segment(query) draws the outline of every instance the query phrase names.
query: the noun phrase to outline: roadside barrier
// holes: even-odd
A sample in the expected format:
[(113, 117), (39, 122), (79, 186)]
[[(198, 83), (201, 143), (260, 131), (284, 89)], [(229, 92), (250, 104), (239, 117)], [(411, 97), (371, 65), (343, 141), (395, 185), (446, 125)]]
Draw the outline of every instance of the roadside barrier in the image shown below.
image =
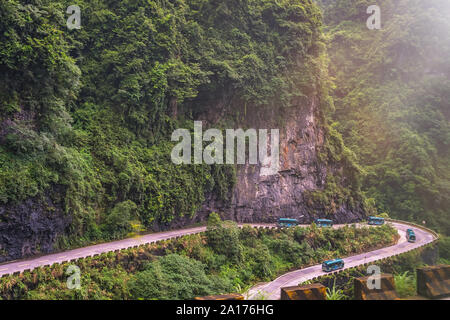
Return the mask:
[(326, 287), (321, 284), (308, 284), (310, 285), (297, 286), (287, 287), (281, 288), (281, 300), (326, 300)]
[(432, 299), (441, 298), (450, 295), (450, 265), (441, 265), (437, 266), (433, 266), (427, 267), (417, 268), (417, 288), (418, 294)]
[(367, 286), (368, 282), (369, 276), (356, 278), (354, 280), (354, 295), (356, 300), (398, 300), (399, 298), (396, 292), (395, 287), (395, 283), (393, 275), (389, 274), (381, 274), (381, 289), (372, 289)]
[[(424, 230), (427, 232), (432, 233), (435, 239), (433, 241), (423, 245), (422, 247), (434, 243), (439, 239), (439, 235), (435, 232), (423, 226), (415, 224), (416, 223), (407, 222), (399, 220), (391, 219), (385, 219), (389, 222), (393, 222), (410, 225)], [(166, 239), (164, 240), (160, 240), (152, 241), (146, 244), (136, 245), (132, 247), (112, 250), (108, 252), (114, 252), (116, 255), (127, 250), (140, 248), (145, 246), (154, 245), (165, 245), (170, 240)], [(259, 230), (263, 229), (270, 230), (276, 229), (275, 227), (268, 225), (256, 227)], [(81, 263), (93, 255), (87, 255), (89, 256), (81, 257), (76, 259), (77, 263)], [(199, 232), (195, 231), (188, 234), (197, 234), (204, 235), (207, 233), (204, 231)], [(11, 274), (16, 276), (24, 272), (22, 271), (17, 271)], [(46, 265), (39, 267), (51, 267), (49, 263)], [(374, 262), (375, 264), (380, 261), (386, 259), (381, 259)], [(3, 274), (1, 277), (7, 276), (9, 274)], [(398, 256), (404, 254), (401, 253), (393, 256)], [(411, 250), (417, 250), (421, 248), (419, 247)], [(353, 267), (352, 267), (345, 270), (357, 268)], [(98, 254), (93, 256), (95, 257), (99, 255)], [(74, 258), (70, 261), (75, 260)], [(57, 265), (58, 263), (52, 264)], [(318, 279), (322, 277), (321, 275)], [(32, 271), (33, 269), (29, 270)]]
[(227, 294), (225, 295), (215, 295), (200, 297), (196, 297), (193, 299), (198, 300), (244, 300), (244, 296), (240, 294)]
[(411, 222), (407, 222), (405, 221), (388, 218), (389, 219), (384, 219), (388, 222), (391, 222), (403, 224), (418, 228), (423, 230), (433, 235), (435, 239), (431, 242), (426, 245), (436, 242), (440, 238), (439, 234), (433, 230), (421, 225)]

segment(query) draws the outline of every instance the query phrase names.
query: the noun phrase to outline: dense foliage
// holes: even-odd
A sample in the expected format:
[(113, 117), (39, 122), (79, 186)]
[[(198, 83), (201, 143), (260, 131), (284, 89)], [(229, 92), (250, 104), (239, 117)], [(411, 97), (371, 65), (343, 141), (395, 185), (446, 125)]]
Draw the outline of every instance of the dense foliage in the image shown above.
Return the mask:
[(232, 289), (226, 281), (216, 276), (207, 276), (205, 272), (206, 266), (200, 262), (187, 257), (174, 254), (170, 254), (159, 259), (147, 265), (144, 270), (136, 275), (129, 283), (130, 295), (135, 298), (150, 299), (158, 298), (161, 299), (191, 299), (192, 297), (208, 295), (213, 292), (225, 292)]
[(440, 260), (441, 263), (446, 264), (450, 264), (450, 237), (443, 237), (439, 240), (438, 244)]
[(196, 296), (246, 291), (249, 286), (261, 281), (268, 281), (287, 271), (319, 263), (325, 260), (359, 253), (390, 245), (398, 239), (397, 230), (387, 225), (375, 228), (347, 226), (339, 229), (322, 229), (317, 227), (281, 229), (258, 229), (247, 226), (241, 229), (229, 221), (223, 222), (219, 219), (214, 222), (210, 219), (207, 232), (203, 234), (190, 235), (178, 239), (125, 250), (116, 253), (112, 252), (93, 258), (80, 259), (75, 264), (81, 269), (81, 289), (68, 289), (66, 282), (69, 276), (66, 272), (70, 263), (41, 268), (18, 275), (12, 275), (0, 278), (0, 297), (7, 299), (180, 299), (190, 299)]
[[(235, 179), (235, 166), (175, 165), (170, 160), (172, 130), (179, 127), (192, 129), (192, 119), (208, 111), (211, 100), (228, 98), (239, 102), (241, 108), (227, 112), (245, 113), (248, 105), (281, 110), (315, 97), (319, 103), (318, 122), (325, 132), (323, 147), (318, 148), (320, 164), (338, 169), (328, 172), (323, 189), (305, 193), (305, 200), (318, 204), (329, 215), (345, 204), (350, 209), (362, 205), (368, 214), (387, 212), (392, 216), (425, 224), (450, 234), (450, 111), (450, 33), (448, 0), (381, 0), (382, 30), (366, 29), (368, 0), (316, 0), (323, 7), (324, 30), (320, 8), (310, 0), (78, 0), (82, 13), (81, 29), (69, 30), (66, 26), (68, 0), (1, 0), (0, 9), (0, 207), (10, 207), (33, 198), (49, 213), (56, 211), (43, 198), (56, 197), (65, 214), (71, 217), (70, 228), (57, 244), (62, 248), (100, 240), (116, 239), (151, 227), (163, 228), (178, 218), (193, 215), (209, 195), (228, 201)], [(2, 298), (113, 298), (178, 299), (223, 292), (239, 291), (256, 282), (272, 279), (281, 273), (331, 258), (366, 251), (393, 243), (397, 233), (387, 226), (371, 229), (346, 227), (340, 229), (296, 228), (279, 231), (259, 231), (248, 227), (241, 229), (212, 215), (206, 235), (195, 235), (150, 248), (105, 255), (95, 261), (85, 258), (81, 264), (84, 285), (80, 291), (67, 289), (62, 265), (0, 279)], [(450, 259), (448, 237), (439, 241), (443, 261)], [(412, 281), (408, 274), (398, 274), (407, 293)], [(333, 286), (328, 295), (341, 298), (340, 289)], [(365, 200), (360, 196), (360, 186), (366, 194)]]
[(172, 130), (179, 127), (192, 128), (191, 116), (209, 107), (201, 103), (207, 98), (231, 93), (245, 105), (289, 107), (293, 99), (301, 99), (321, 91), (320, 83), (323, 71), (320, 9), (309, 0), (284, 1), (214, 0), (132, 0), (116, 1), (82, 0), (75, 2), (81, 9), (81, 29), (68, 30), (66, 9), (74, 1), (58, 0), (5, 0), (0, 5), (0, 205), (18, 204), (26, 199), (55, 194), (53, 187), (57, 186), (65, 210), (72, 218), (68, 237), (60, 239), (60, 247), (79, 245), (90, 241), (123, 237), (135, 228), (163, 227), (176, 218), (193, 214), (210, 193), (226, 201), (234, 182), (234, 168), (230, 166), (176, 166), (170, 160)]
[(426, 224), (448, 234), (450, 230), (450, 117), (449, 111), (450, 87), (450, 24), (449, 20), (450, 6), (447, 0), (426, 1), (414, 0), (383, 0), (376, 3), (381, 9), (381, 30), (370, 30), (365, 26), (369, 15), (365, 12), (374, 1), (358, 0), (319, 0), (323, 8), (330, 61), (330, 74), (335, 80), (335, 87), (332, 93), (336, 110), (334, 127), (343, 135), (345, 144), (356, 154), (357, 162), (363, 170), (362, 188), (368, 198), (374, 198), (378, 212), (388, 212), (394, 217)]

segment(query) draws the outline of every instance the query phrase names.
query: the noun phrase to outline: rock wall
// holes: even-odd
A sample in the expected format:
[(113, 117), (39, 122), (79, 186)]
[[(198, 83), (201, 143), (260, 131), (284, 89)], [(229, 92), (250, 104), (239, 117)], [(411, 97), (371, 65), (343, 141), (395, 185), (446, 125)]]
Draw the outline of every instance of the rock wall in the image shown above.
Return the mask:
[(63, 192), (54, 188), (53, 192), (48, 194), (42, 198), (38, 197), (30, 198), (19, 204), (0, 206), (0, 263), (11, 260), (29, 257), (38, 254), (53, 252), (58, 236), (64, 234), (66, 229), (70, 225), (71, 219), (63, 211), (61, 202), (59, 198)]
[[(223, 218), (243, 222), (275, 222), (280, 217), (296, 218), (302, 223), (310, 223), (315, 219), (321, 217), (331, 218), (337, 223), (346, 223), (359, 221), (365, 217), (365, 212), (361, 205), (357, 204), (356, 208), (351, 208), (345, 203), (337, 208), (332, 216), (326, 213), (324, 209), (308, 200), (306, 196), (309, 191), (320, 190), (324, 188), (327, 175), (343, 169), (337, 164), (333, 165), (325, 165), (318, 160), (318, 153), (325, 140), (323, 127), (318, 119), (318, 100), (314, 98), (307, 101), (298, 102), (294, 107), (284, 110), (282, 115), (277, 109), (265, 110), (249, 107), (240, 125), (244, 128), (267, 129), (280, 129), (280, 165), (278, 173), (266, 176), (262, 174), (262, 164), (254, 165), (248, 164), (238, 165), (236, 185), (232, 193), (231, 203), (225, 203), (216, 199), (210, 195), (202, 208), (194, 219), (196, 221), (202, 220), (212, 211), (219, 212)], [(211, 117), (211, 113), (202, 116), (209, 122), (214, 122), (218, 120)]]
[[(211, 211), (220, 212), (222, 218), (242, 222), (276, 222), (279, 217), (297, 218), (301, 223), (309, 223), (319, 217), (327, 217), (333, 219), (337, 223), (357, 222), (366, 216), (362, 207), (350, 208), (345, 204), (337, 208), (331, 218), (321, 206), (313, 203), (306, 196), (308, 192), (325, 188), (326, 176), (342, 169), (339, 165), (325, 165), (318, 160), (318, 153), (325, 140), (323, 127), (318, 119), (318, 102), (315, 98), (308, 101), (298, 102), (294, 107), (284, 110), (281, 115), (277, 108), (269, 109), (246, 107), (240, 119), (231, 121), (235, 123), (230, 129), (280, 129), (280, 140), (279, 171), (271, 176), (262, 174), (262, 163), (238, 165), (236, 184), (231, 193), (231, 201), (225, 202), (216, 199), (212, 194), (206, 195), (206, 201), (200, 210), (192, 217), (177, 218), (169, 224), (154, 223), (153, 229), (157, 231), (183, 227), (189, 224), (206, 220)], [(61, 197), (66, 193), (56, 187), (43, 198), (31, 198), (19, 204), (0, 206), (0, 263), (6, 261), (54, 251), (56, 241), (59, 236), (65, 234), (71, 224), (71, 217), (64, 214)], [(214, 108), (209, 108), (207, 113), (196, 115), (197, 120), (205, 120), (204, 130), (228, 117), (225, 106), (233, 104), (218, 98)], [(214, 105), (211, 100), (205, 105)], [(227, 110), (237, 110), (233, 107)]]

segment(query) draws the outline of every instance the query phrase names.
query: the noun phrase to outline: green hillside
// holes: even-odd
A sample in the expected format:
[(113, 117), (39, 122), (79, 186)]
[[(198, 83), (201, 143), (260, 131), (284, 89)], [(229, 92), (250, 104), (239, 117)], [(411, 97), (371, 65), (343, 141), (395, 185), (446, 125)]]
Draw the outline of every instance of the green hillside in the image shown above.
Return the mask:
[[(296, 102), (316, 97), (318, 101), (318, 124), (325, 132), (323, 146), (317, 146), (321, 167), (333, 162), (339, 163), (339, 173), (328, 172), (323, 188), (310, 193), (308, 197), (330, 211), (335, 210), (334, 198), (342, 202), (364, 199), (364, 211), (370, 214), (387, 213), (391, 216), (423, 223), (446, 234), (450, 233), (450, 126), (449, 122), (450, 70), (449, 1), (387, 0), (379, 2), (382, 14), (382, 30), (369, 30), (366, 26), (368, 1), (362, 0), (188, 0), (129, 0), (117, 1), (77, 0), (81, 10), (81, 29), (70, 30), (66, 27), (68, 0), (3, 0), (0, 4), (0, 228), (4, 234), (3, 243), (26, 243), (12, 254), (0, 244), (0, 261), (31, 254), (124, 237), (138, 231), (164, 229), (179, 218), (193, 216), (209, 194), (228, 202), (236, 179), (236, 166), (175, 165), (170, 161), (171, 134), (175, 128), (192, 128), (192, 120), (208, 112), (209, 102), (231, 95), (241, 106), (231, 105), (217, 126), (233, 125), (249, 106), (276, 109), (279, 115)], [(342, 190), (341, 181), (346, 181), (349, 190)]]
[(227, 201), (235, 180), (235, 167), (202, 165), (176, 166), (169, 160), (173, 144), (169, 138), (175, 128), (193, 128), (192, 120), (196, 115), (209, 107), (202, 102), (207, 97), (221, 96), (225, 92), (232, 92), (245, 105), (288, 108), (293, 98), (323, 94), (323, 111), (327, 108), (328, 99), (322, 82), (324, 45), (322, 41), (320, 9), (309, 0), (283, 1), (160, 0), (156, 1), (139, 0), (109, 1), (92, 0), (76, 1), (81, 9), (81, 29), (68, 30), (66, 9), (73, 1), (34, 0), (28, 1), (7, 0), (0, 3), (0, 124), (0, 204), (5, 212), (35, 210), (39, 216), (58, 215), (71, 219), (58, 237), (60, 247), (80, 245), (93, 241), (120, 238), (131, 232), (155, 226), (162, 228), (177, 217), (192, 215), (204, 201), (207, 192)]
[(324, 21), (330, 59), (330, 76), (334, 78), (335, 88), (332, 95), (336, 109), (334, 126), (343, 136), (345, 144), (356, 153), (359, 163), (365, 170), (362, 187), (367, 197), (375, 200), (378, 212), (387, 212), (394, 217), (426, 224), (446, 234), (450, 233), (450, 53), (450, 6), (448, 1), (389, 0), (377, 1), (381, 11), (381, 30), (369, 30), (366, 26), (367, 15), (366, 10), (373, 2), (361, 0), (320, 0), (324, 13)]

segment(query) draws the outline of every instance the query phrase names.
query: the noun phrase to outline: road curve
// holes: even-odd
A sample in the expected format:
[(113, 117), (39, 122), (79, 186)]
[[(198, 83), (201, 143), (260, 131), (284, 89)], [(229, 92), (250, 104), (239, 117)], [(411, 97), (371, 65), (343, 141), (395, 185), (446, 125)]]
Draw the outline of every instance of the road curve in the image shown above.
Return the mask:
[[(433, 234), (424, 230), (405, 224), (394, 222), (390, 222), (398, 231), (400, 238), (397, 244), (377, 250), (349, 257), (343, 259), (345, 264), (344, 270), (364, 264), (373, 262), (377, 260), (385, 258), (412, 250), (432, 242), (436, 239)], [(280, 292), (282, 287), (295, 286), (303, 282), (325, 274), (322, 270), (320, 265), (316, 265), (287, 273), (270, 282), (251, 288), (247, 293), (247, 299), (257, 299), (261, 295), (270, 300), (276, 300), (280, 299)], [(406, 241), (406, 230), (409, 228), (413, 229), (417, 239), (415, 243), (410, 243)]]
[[(32, 270), (38, 267), (55, 264), (108, 252), (119, 250), (154, 242), (202, 232), (206, 230), (206, 226), (198, 227), (149, 234), (111, 242), (99, 244), (33, 258), (0, 264), (0, 276), (17, 272), (22, 272), (26, 270)], [(435, 239), (434, 235), (421, 229), (400, 223), (391, 223), (398, 231), (401, 237), (397, 244), (389, 247), (358, 255), (345, 258), (345, 269), (408, 251), (416, 248), (431, 242)], [(248, 292), (248, 299), (255, 299), (262, 291), (270, 299), (280, 299), (280, 289), (283, 287), (296, 285), (302, 282), (324, 274), (321, 269), (321, 265), (317, 265), (284, 274), (271, 282), (251, 288)], [(407, 228), (411, 228), (415, 231), (417, 238), (416, 243), (407, 243), (405, 236)], [(248, 225), (254, 227), (273, 227), (273, 224), (239, 224), (239, 226)], [(342, 227), (342, 225), (335, 225), (334, 228)]]
[[(76, 259), (92, 256), (99, 254), (141, 245), (154, 242), (202, 232), (206, 230), (206, 226), (197, 227), (178, 230), (168, 231), (149, 234), (106, 243), (98, 244), (62, 252), (32, 258), (24, 260), (18, 260), (11, 262), (0, 264), (0, 276), (17, 272), (22, 272), (25, 270), (31, 270), (41, 266), (51, 265), (55, 263), (61, 263)], [(265, 227), (274, 226), (273, 224), (247, 224), (254, 227)], [(243, 226), (245, 224), (239, 224), (239, 226)]]

